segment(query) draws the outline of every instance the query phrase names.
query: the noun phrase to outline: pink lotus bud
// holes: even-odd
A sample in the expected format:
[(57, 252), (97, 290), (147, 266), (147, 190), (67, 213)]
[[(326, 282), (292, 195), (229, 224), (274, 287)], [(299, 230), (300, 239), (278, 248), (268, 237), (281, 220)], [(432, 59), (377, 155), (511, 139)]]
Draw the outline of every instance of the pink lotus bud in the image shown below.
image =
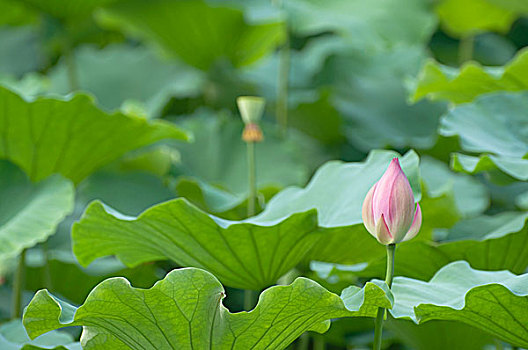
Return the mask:
[(367, 194), (364, 201), (362, 211), (362, 216), (364, 224), (368, 232), (376, 238), (382, 244), (393, 244), (409, 240), (416, 236), (419, 231), (422, 221), (422, 216), (420, 206), (416, 202), (416, 210), (415, 206), (413, 193), (407, 178), (400, 166), (398, 158), (394, 158), (391, 162), (387, 170), (378, 182), (374, 184)]

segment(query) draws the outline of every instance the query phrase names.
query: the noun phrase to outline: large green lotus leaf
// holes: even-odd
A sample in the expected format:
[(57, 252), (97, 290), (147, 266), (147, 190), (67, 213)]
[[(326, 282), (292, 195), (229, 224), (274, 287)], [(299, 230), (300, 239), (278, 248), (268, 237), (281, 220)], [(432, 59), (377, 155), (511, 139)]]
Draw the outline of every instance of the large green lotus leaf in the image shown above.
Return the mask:
[(356, 46), (370, 49), (389, 46), (397, 44), (410, 44), (425, 43), (429, 38), (436, 25), (436, 20), (427, 1), (419, 0), (407, 0), (403, 1), (385, 0), (375, 2), (366, 2), (358, 0), (293, 0), (284, 2), (284, 6), (289, 15), (290, 25), (294, 33), (305, 36), (315, 35), (327, 32), (336, 32), (342, 35), (350, 36)]
[(65, 0), (20, 0), (20, 2), (25, 4), (30, 8), (47, 14), (62, 20), (76, 21), (80, 18), (91, 16), (94, 10), (100, 7), (116, 2), (118, 0), (87, 0), (76, 2), (78, 1), (73, 2)]
[(28, 337), (21, 320), (14, 320), (0, 325), (0, 348), (3, 350), (30, 350), (45, 349), (68, 350), (82, 350), (80, 343), (75, 343), (71, 335), (65, 332), (59, 331), (53, 331), (42, 335), (33, 340)]
[(180, 162), (180, 154), (176, 148), (166, 144), (160, 144), (151, 146), (134, 151), (127, 154), (105, 167), (103, 171), (110, 172), (110, 171), (124, 173), (140, 172), (142, 173), (151, 174), (161, 178), (169, 175), (171, 168)]
[(45, 260), (40, 251), (34, 250), (26, 252), (26, 290), (36, 291), (44, 286), (52, 290), (62, 298), (74, 303), (79, 304), (83, 302), (93, 287), (107, 278), (121, 276), (126, 278), (137, 287), (146, 288), (151, 287), (162, 275), (155, 264), (143, 264), (131, 269), (127, 268), (115, 258), (107, 258), (98, 260), (86, 268), (81, 267), (72, 255), (68, 252), (53, 250), (48, 252)]
[(472, 269), (466, 261), (456, 261), (444, 267), (428, 282), (402, 277), (395, 277), (391, 290), (394, 295), (395, 306), (389, 310), (393, 317), (412, 319), (416, 324), (432, 320), (439, 320), (460, 321), (485, 331), (513, 345), (524, 347), (528, 347), (528, 312), (528, 274), (517, 276), (508, 271), (483, 271)]
[(54, 173), (58, 173), (77, 183), (98, 169), (127, 152), (166, 138), (185, 140), (189, 137), (178, 128), (164, 121), (149, 122), (144, 119), (119, 113), (108, 114), (98, 109), (88, 95), (77, 94), (67, 99), (41, 97), (29, 102), (6, 88), (0, 87), (0, 157), (9, 159), (26, 171), (33, 181), (41, 180)]
[[(240, 220), (247, 218), (248, 208), (247, 210), (248, 200), (248, 196), (234, 194), (220, 187), (192, 178), (182, 176), (178, 178), (175, 187), (178, 196), (185, 198), (202, 210), (224, 219), (233, 220)], [(265, 205), (273, 196), (279, 192), (281, 188), (273, 186), (268, 187), (259, 188), (257, 198), (255, 210), (256, 214), (260, 213)]]
[(292, 186), (282, 191), (272, 199), (261, 215), (257, 216), (257, 220), (276, 220), (296, 213), (314, 208), (318, 209), (319, 225), (325, 228), (352, 226), (362, 223), (361, 213), (362, 203), (369, 189), (380, 179), (393, 158), (399, 158), (403, 170), (409, 179), (416, 202), (421, 199), (419, 156), (412, 149), (403, 156), (394, 151), (382, 150), (373, 150), (363, 162), (330, 161), (319, 168), (310, 181), (304, 188)]
[[(471, 217), (482, 213), (489, 206), (489, 195), (485, 186), (480, 182), (471, 176), (464, 174), (458, 174), (450, 171), (446, 164), (431, 157), (426, 156), (421, 158), (420, 171), (425, 187), (429, 193), (429, 197), (436, 198), (440, 197), (447, 192), (453, 195), (456, 206), (456, 211), (463, 217)], [(424, 221), (428, 219), (424, 214)]]
[(2, 8), (2, 12), (0, 14), (0, 26), (4, 25), (8, 25), (12, 26), (26, 24), (34, 24), (37, 20), (37, 14), (29, 9), (24, 5), (19, 2), (11, 0), (0, 0), (0, 7)]
[(415, 350), (440, 350), (453, 349), (476, 350), (486, 349), (486, 345), (494, 344), (494, 338), (479, 329), (459, 322), (447, 321), (431, 321), (418, 325), (411, 321), (403, 320), (396, 320), (392, 318), (385, 324), (386, 328), (406, 345)]
[[(193, 97), (200, 93), (204, 82), (204, 78), (201, 72), (180, 63), (166, 62), (156, 57), (153, 51), (143, 47), (132, 47), (121, 44), (107, 47), (103, 51), (91, 46), (80, 47), (75, 53), (76, 69), (79, 88), (92, 93), (96, 96), (99, 104), (106, 109), (117, 109), (130, 100), (140, 102), (146, 110), (149, 116), (154, 117), (158, 116), (171, 97), (175, 96), (180, 98)], [(48, 75), (50, 82), (50, 92), (64, 94), (70, 93), (70, 88), (66, 64), (63, 60), (59, 65), (55, 66)]]
[[(241, 139), (243, 124), (240, 119), (230, 118), (224, 115), (213, 115), (205, 111), (178, 123), (181, 127), (191, 131), (194, 136), (195, 142), (178, 146), (181, 156), (181, 166), (177, 168), (178, 174), (193, 177), (210, 184), (219, 186), (237, 197), (246, 197), (248, 192), (247, 150), (246, 145)], [(263, 124), (264, 141), (256, 145), (257, 186), (261, 188), (266, 187), (280, 187), (303, 184), (307, 180), (309, 173), (308, 161), (303, 157), (315, 157), (316, 152), (308, 152), (305, 139), (299, 139), (293, 135), (285, 140), (278, 135), (274, 126)]]
[(218, 60), (226, 59), (235, 67), (251, 64), (272, 51), (284, 39), (284, 30), (283, 23), (275, 20), (267, 23), (247, 23), (241, 10), (227, 7), (210, 5), (203, 1), (194, 1), (186, 0), (180, 1), (158, 0), (146, 2), (138, 0), (118, 3), (108, 7), (99, 15), (100, 23), (113, 28), (119, 28), (133, 36), (159, 44), (168, 52), (180, 58), (187, 63), (200, 69), (207, 70), (213, 66)]
[(506, 1), (498, 0), (442, 0), (436, 7), (436, 11), (442, 25), (447, 32), (454, 36), (462, 37), (475, 35), (481, 32), (492, 31), (504, 33), (508, 32), (513, 22), (523, 14), (528, 13), (528, 7), (523, 0), (512, 0)]
[(113, 208), (127, 215), (137, 215), (148, 208), (156, 204), (175, 198), (174, 192), (164, 184), (162, 179), (156, 176), (144, 172), (132, 171), (123, 172), (121, 171), (105, 171), (101, 170), (93, 174), (78, 185), (75, 201), (75, 208), (73, 214), (67, 217), (59, 226), (56, 234), (49, 239), (48, 244), (50, 250), (68, 251), (71, 255), (71, 227), (74, 222), (80, 219), (82, 214), (90, 202), (97, 199), (103, 201)]
[(46, 289), (39, 291), (25, 311), (24, 324), (30, 336), (34, 337), (54, 329), (72, 325), (81, 325), (85, 327), (81, 341), (85, 349), (143, 349), (147, 348), (202, 349), (284, 349), (306, 330), (325, 332), (328, 328), (330, 319), (340, 317), (366, 316), (373, 317), (378, 306), (390, 307), (391, 303), (382, 287), (370, 283), (363, 289), (351, 291), (347, 303), (348, 311), (340, 298), (309, 279), (299, 277), (291, 285), (271, 287), (261, 294), (257, 306), (250, 312), (230, 313), (221, 303), (226, 294), (221, 284), (212, 274), (199, 269), (187, 268), (173, 271), (150, 289), (134, 289), (125, 278), (115, 278), (104, 281), (95, 288), (81, 307), (75, 308), (51, 296)]
[(408, 92), (403, 81), (415, 75), (427, 55), (422, 47), (409, 47), (405, 46), (374, 54), (364, 50), (345, 52), (329, 57), (324, 68), (318, 75), (319, 84), (334, 86), (333, 104), (343, 117), (345, 134), (354, 146), (364, 151), (374, 148), (385, 148), (389, 146), (399, 149), (411, 147), (415, 148), (426, 149), (434, 145), (437, 134), (439, 119), (445, 109), (444, 103), (433, 103), (425, 100), (411, 106), (407, 101)]
[[(454, 170), (471, 174), (475, 174), (485, 172), (492, 175), (496, 182), (503, 183), (501, 182), (507, 183), (513, 181), (516, 179), (524, 181), (528, 180), (528, 159), (512, 157), (489, 155), (485, 154), (476, 157), (458, 153), (453, 153), (452, 156), (451, 165)], [(500, 174), (507, 175), (505, 176), (500, 176)]]
[(0, 161), (0, 199), (0, 240), (0, 261), (17, 256), (23, 249), (31, 247), (40, 242), (44, 241), (55, 232), (58, 224), (73, 210), (74, 190), (71, 182), (57, 175), (52, 176), (47, 179), (35, 184), (31, 183), (25, 174), (13, 164), (6, 161)]
[[(340, 147), (345, 140), (342, 117), (331, 103), (330, 97), (331, 93), (325, 89), (321, 91), (315, 91), (308, 94), (303, 94), (293, 95), (291, 100), (296, 98), (296, 105), (290, 112), (288, 116), (288, 125), (298, 129), (316, 139), (324, 145)], [(320, 117), (324, 114), (324, 118)]]
[(462, 220), (456, 223), (456, 225), (451, 228), (445, 238), (448, 241), (457, 241), (471, 239), (480, 240), (490, 238), (496, 238), (523, 230), (527, 217), (526, 213), (511, 211), (513, 212), (503, 212), (493, 215), (484, 215)]
[(99, 202), (95, 202), (90, 205), (79, 222), (74, 224), (72, 231), (73, 251), (81, 265), (87, 265), (95, 259), (108, 255), (115, 255), (125, 264), (132, 267), (144, 262), (169, 259), (183, 266), (200, 267), (212, 272), (226, 285), (239, 288), (259, 290), (273, 284), (300, 261), (306, 253), (321, 237), (321, 233), (317, 229), (317, 216), (314, 210), (298, 213), (279, 220), (253, 220), (244, 222), (228, 221), (207, 214), (181, 198), (154, 206), (137, 217), (127, 217), (105, 207)]
[[(525, 126), (528, 121), (528, 93), (498, 93), (482, 96), (476, 99), (471, 103), (461, 105), (448, 112), (441, 120), (440, 134), (444, 136), (458, 136), (462, 149), (468, 152), (489, 154), (497, 158), (485, 158), (486, 166), (481, 165), (480, 169), (490, 167), (489, 163), (498, 158), (499, 162), (495, 166), (514, 178), (526, 179), (527, 162), (524, 158), (528, 153), (528, 130)], [(463, 168), (472, 169), (471, 173), (479, 170), (479, 159), (475, 164), (475, 160), (462, 159), (458, 156)]]
[(480, 95), (496, 91), (520, 91), (528, 89), (528, 50), (521, 50), (508, 64), (502, 67), (483, 67), (479, 64), (475, 62), (470, 62), (465, 64), (460, 68), (454, 68), (442, 65), (432, 60), (427, 61), (418, 76), (414, 90), (411, 99), (415, 102), (425, 97), (435, 100), (447, 100), (456, 104), (472, 101), (476, 97)]
[[(305, 188), (290, 187), (277, 194), (268, 204), (265, 210), (256, 219), (269, 221), (278, 220), (293, 214), (315, 208), (318, 212), (318, 219), (320, 230), (324, 232), (325, 238), (318, 243), (309, 255), (309, 259), (339, 263), (355, 263), (367, 261), (377, 256), (383, 256), (385, 252), (382, 246), (367, 232), (362, 223), (361, 212), (361, 206), (366, 194), (370, 188), (382, 175), (385, 171), (392, 158), (401, 156), (397, 152), (376, 150), (371, 152), (365, 162), (349, 163), (338, 161), (331, 161), (320, 167)], [(421, 198), (421, 191), (419, 183), (419, 160), (417, 154), (411, 151), (401, 158), (402, 167), (410, 180), (417, 201)]]
[(41, 68), (43, 57), (43, 51), (38, 39), (39, 39), (37, 30), (31, 26), (14, 27), (10, 26), (2, 26), (0, 29), (0, 45), (2, 48), (2, 55), (0, 55), (0, 77), (19, 77), (24, 74)]
[[(490, 217), (486, 216), (459, 222), (452, 230), (454, 231), (451, 238), (459, 240), (440, 243), (413, 240), (397, 246), (395, 273), (397, 275), (426, 280), (430, 278), (444, 265), (459, 260), (467, 260), (473, 267), (484, 270), (509, 270), (515, 273), (523, 273), (528, 266), (528, 229), (526, 223), (528, 213), (504, 213)], [(327, 278), (340, 272), (349, 272), (355, 275), (369, 277), (384, 277), (386, 261), (385, 257), (380, 257), (367, 264), (352, 266), (345, 266), (321, 263), (311, 264), (312, 269), (318, 273), (321, 278)]]

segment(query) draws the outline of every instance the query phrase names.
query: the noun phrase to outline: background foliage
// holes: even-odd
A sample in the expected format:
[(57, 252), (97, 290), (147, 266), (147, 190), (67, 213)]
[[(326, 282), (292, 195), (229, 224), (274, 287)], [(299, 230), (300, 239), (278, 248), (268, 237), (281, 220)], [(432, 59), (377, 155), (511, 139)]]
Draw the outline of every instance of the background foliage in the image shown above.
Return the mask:
[[(0, 0), (0, 349), (137, 349), (232, 348), (367, 349), (373, 340), (373, 316), (379, 306), (391, 309), (383, 346), (392, 349), (468, 349), (528, 347), (528, 224), (528, 51), (528, 5), (522, 0), (91, 0)], [(360, 212), (362, 199), (393, 157), (399, 157), (425, 217), (419, 237), (398, 247), (393, 293), (381, 281), (385, 267), (384, 249), (363, 228)], [(241, 95), (260, 95), (267, 100), (262, 126), (265, 141), (257, 145), (258, 214), (247, 218), (248, 189), (246, 147), (240, 138), (243, 127), (234, 99)], [(22, 326), (20, 309), (31, 301)], [(257, 309), (240, 313), (249, 304)]]

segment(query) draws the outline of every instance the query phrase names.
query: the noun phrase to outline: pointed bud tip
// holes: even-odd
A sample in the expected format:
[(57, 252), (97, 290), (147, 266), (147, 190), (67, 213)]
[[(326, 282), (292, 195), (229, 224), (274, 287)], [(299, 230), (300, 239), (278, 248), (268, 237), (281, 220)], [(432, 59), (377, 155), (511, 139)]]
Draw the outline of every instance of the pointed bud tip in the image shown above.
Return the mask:
[(399, 160), (399, 158), (395, 157), (395, 159), (394, 157), (389, 165), (389, 167), (396, 167), (397, 169), (402, 170)]

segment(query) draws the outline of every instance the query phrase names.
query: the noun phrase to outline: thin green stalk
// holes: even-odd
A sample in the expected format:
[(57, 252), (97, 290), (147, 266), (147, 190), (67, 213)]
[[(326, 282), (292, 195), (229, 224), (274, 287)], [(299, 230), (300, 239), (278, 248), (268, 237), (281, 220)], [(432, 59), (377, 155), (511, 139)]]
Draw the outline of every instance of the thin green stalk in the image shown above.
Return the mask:
[(290, 61), (290, 42), (288, 33), (286, 33), (286, 38), (284, 43), (279, 52), (279, 65), (278, 88), (278, 94), (276, 110), (277, 119), (280, 126), (282, 134), (285, 135), (287, 131), (288, 123), (288, 97), (289, 83)]
[[(276, 108), (276, 116), (282, 135), (285, 136), (287, 132), (288, 120), (288, 101), (289, 79), (291, 60), (290, 55), (291, 57), (290, 41), (288, 29), (288, 18), (286, 18), (284, 26), (285, 34), (285, 40), (279, 51), (278, 84), (278, 92)], [(275, 5), (280, 8), (282, 8), (282, 1), (274, 1)]]
[(249, 311), (253, 309), (255, 305), (256, 301), (255, 300), (255, 292), (252, 290), (244, 290), (244, 309), (247, 311)]
[(79, 84), (78, 79), (75, 59), (74, 55), (73, 48), (68, 37), (68, 32), (69, 31), (65, 30), (65, 36), (62, 47), (62, 53), (64, 57), (66, 66), (68, 80), (70, 91), (74, 91), (79, 89)]
[[(378, 308), (377, 316), (375, 322), (375, 326), (374, 345), (373, 350), (380, 350), (382, 342), (382, 334), (383, 322), (385, 314), (385, 308)], [(395, 247), (397, 246), (394, 244), (388, 244), (387, 247), (387, 261), (386, 276), (385, 281), (389, 288), (391, 287), (394, 273)]]
[[(248, 177), (249, 191), (247, 213), (248, 217), (255, 216), (255, 205), (257, 193), (256, 182), (256, 164), (255, 160), (256, 156), (256, 148), (255, 142), (246, 142), (247, 146)], [(244, 290), (244, 309), (247, 311), (251, 310), (255, 304), (254, 292), (251, 290)]]
[(52, 285), (51, 272), (49, 259), (49, 255), (48, 242), (46, 241), (42, 243), (42, 249), (44, 260), (44, 285), (43, 287), (49, 290), (53, 289)]
[(468, 36), (464, 37), (460, 40), (459, 49), (459, 64), (461, 65), (466, 62), (472, 59), (473, 58), (474, 42), (474, 36)]
[(26, 250), (24, 249), (21, 253), (19, 257), (18, 265), (16, 271), (14, 279), (13, 290), (12, 318), (15, 319), (20, 318), (22, 314), (21, 310), (22, 304), (22, 297), (25, 285), (25, 262)]
[(309, 333), (305, 332), (300, 336), (296, 349), (299, 350), (307, 350), (309, 349), (310, 335)]
[(501, 341), (496, 339), (494, 339), (495, 347), (496, 350), (503, 350), (504, 348)]
[(249, 191), (247, 213), (248, 217), (254, 216), (256, 211), (255, 212), (256, 204), (257, 193), (256, 180), (256, 148), (255, 142), (246, 142), (247, 146), (248, 177)]
[(326, 348), (325, 340), (323, 335), (319, 334), (317, 334), (313, 336), (313, 350), (325, 350)]

